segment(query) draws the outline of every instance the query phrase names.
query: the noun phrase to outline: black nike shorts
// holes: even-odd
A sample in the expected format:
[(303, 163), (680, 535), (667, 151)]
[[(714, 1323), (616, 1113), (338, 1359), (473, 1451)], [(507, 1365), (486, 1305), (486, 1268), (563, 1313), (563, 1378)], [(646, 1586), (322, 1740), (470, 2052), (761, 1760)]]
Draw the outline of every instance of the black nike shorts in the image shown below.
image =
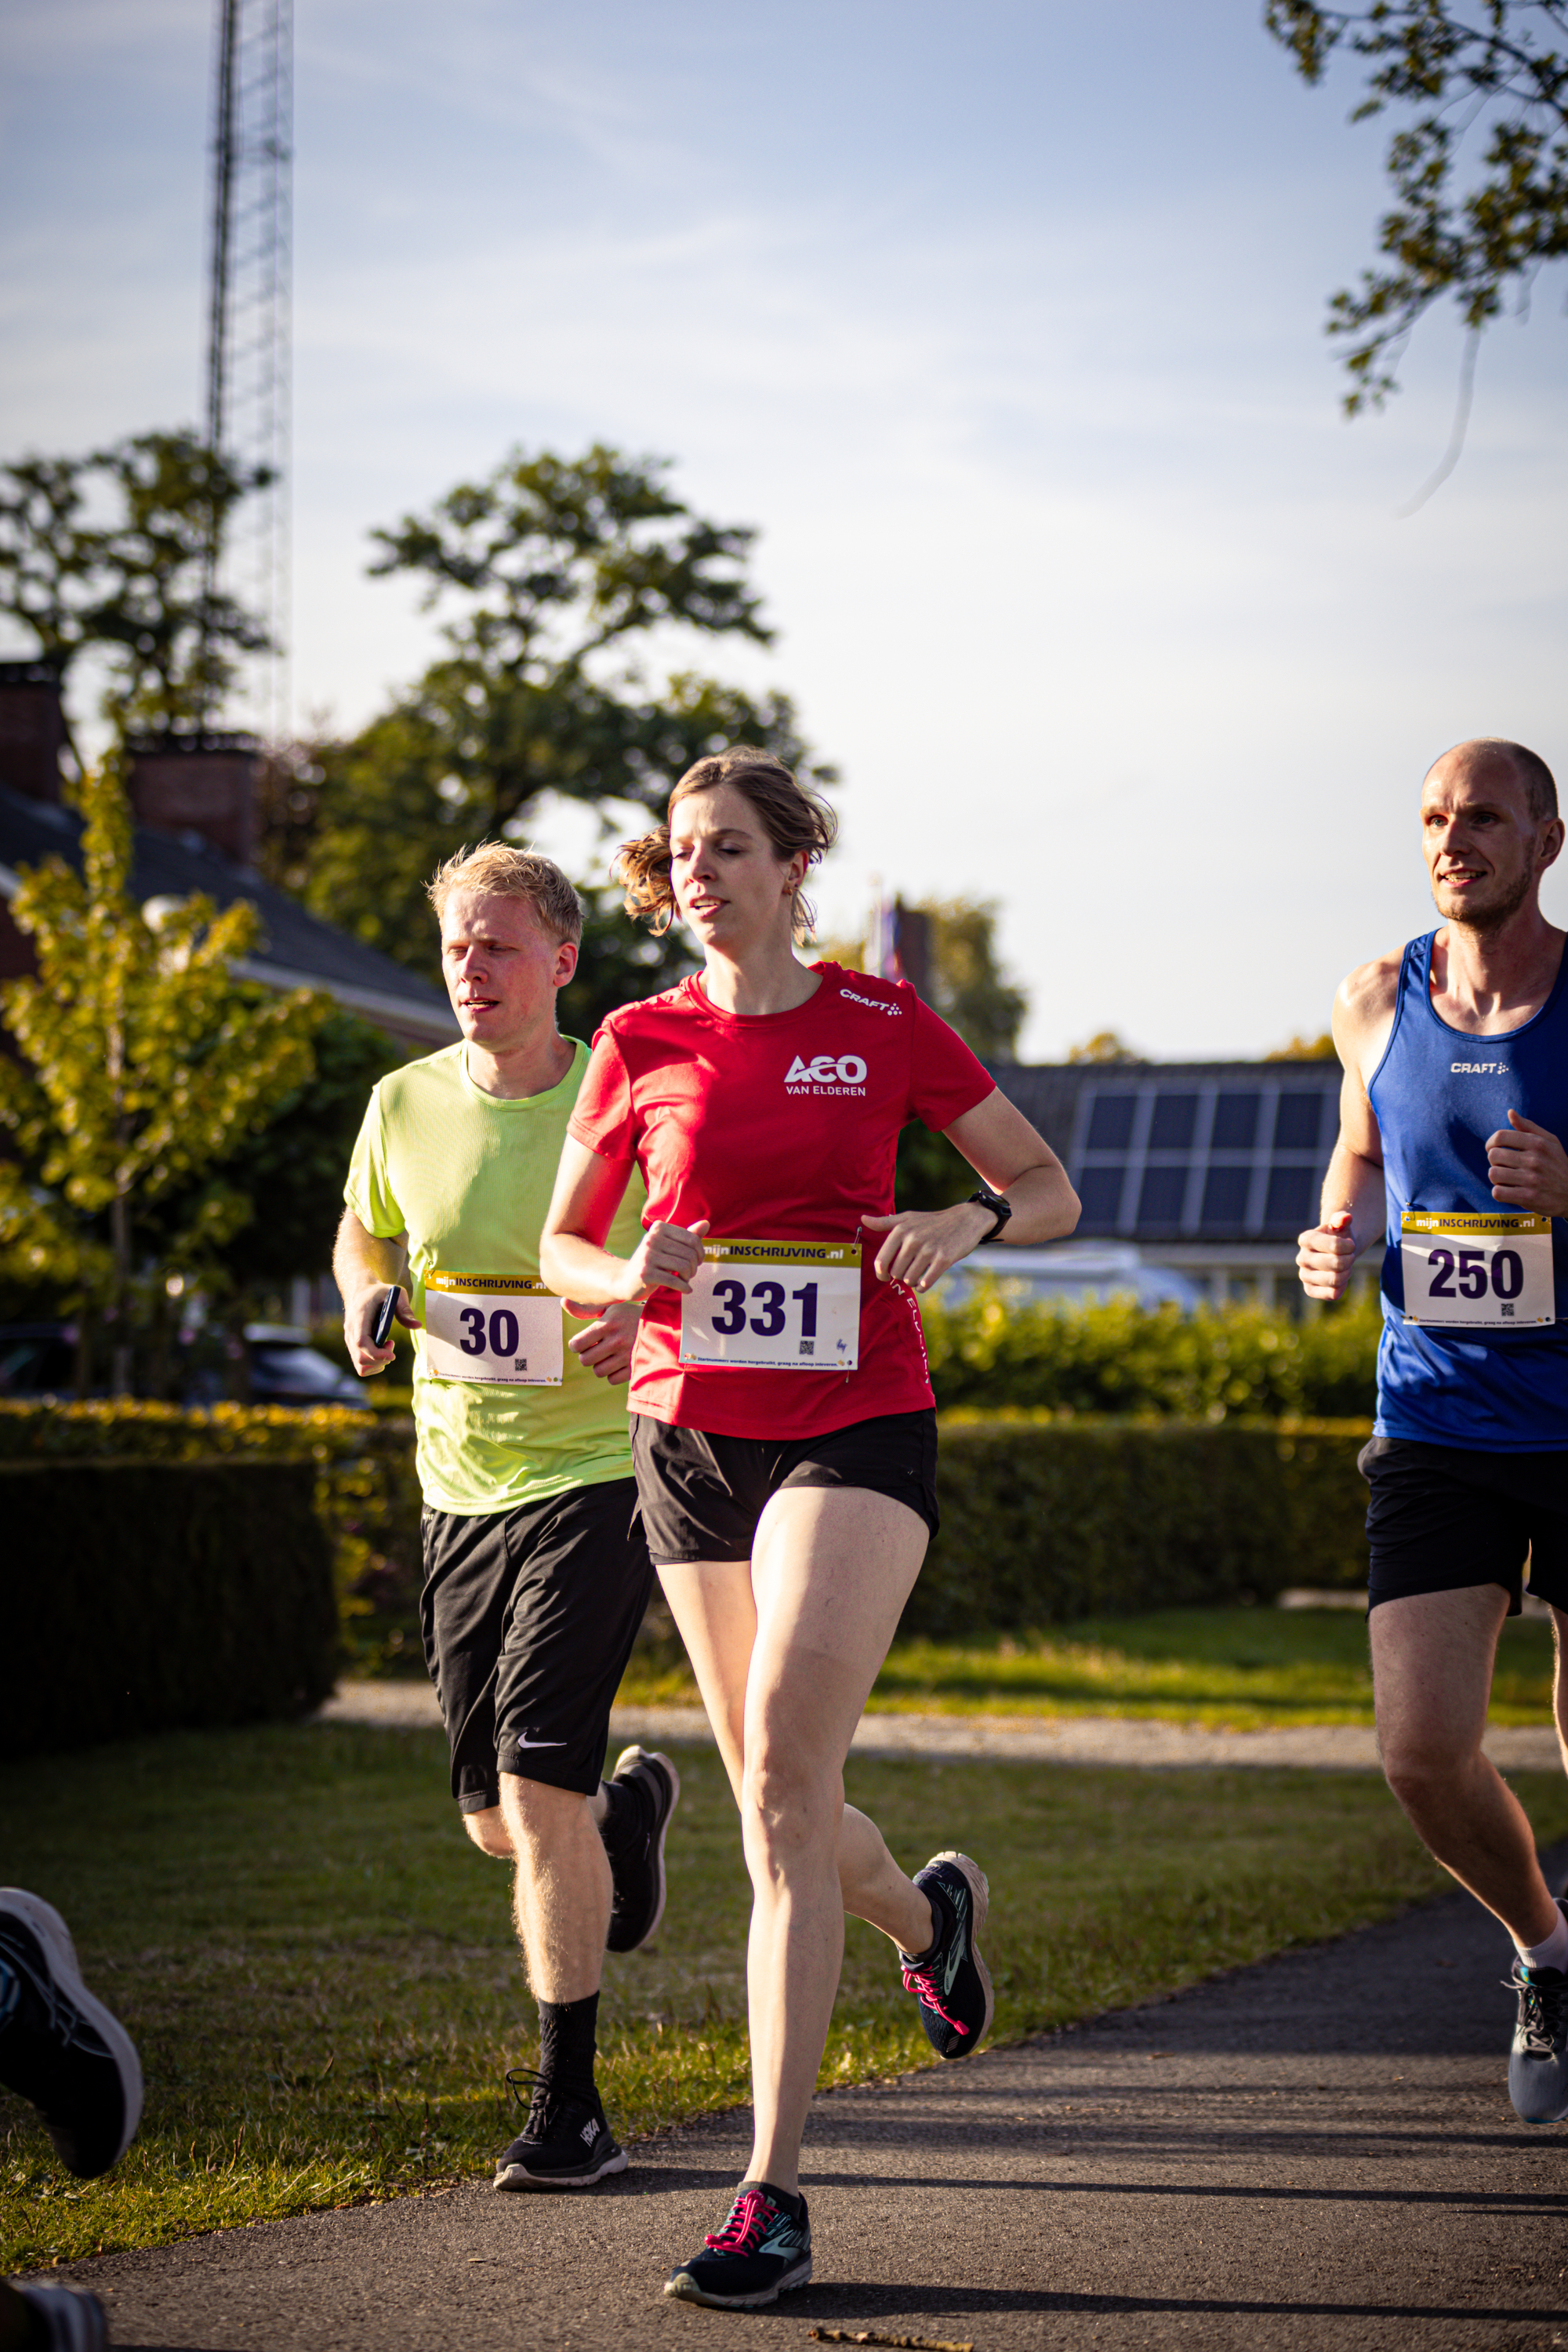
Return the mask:
[(1531, 1596), (1568, 1610), (1568, 1453), (1491, 1453), (1375, 1436), (1359, 1453), (1358, 1466), (1372, 1488), (1366, 1521), (1371, 1554), (1369, 1608), (1385, 1600), (1487, 1584), (1500, 1585), (1510, 1595), (1510, 1614), (1520, 1612), (1522, 1577), (1528, 1559)]
[(606, 1748), (610, 1710), (651, 1594), (654, 1576), (637, 1512), (637, 1486), (630, 1477), (572, 1488), (539, 1503), (492, 1515), (466, 1516), (425, 1509), (421, 1517), (424, 1562), (421, 1622), (426, 1656), (451, 1746), (451, 1791), (465, 1814), (499, 1804), (500, 1772), (591, 1796), (598, 1786)]
[(774, 1492), (795, 1487), (859, 1488), (885, 1495), (910, 1506), (934, 1537), (939, 1526), (936, 1489), (937, 1430), (934, 1408), (869, 1418), (816, 1436), (779, 1441), (706, 1433), (632, 1413), (632, 1444), (641, 1515), (651, 1557), (658, 1563), (749, 1559), (761, 1514)]

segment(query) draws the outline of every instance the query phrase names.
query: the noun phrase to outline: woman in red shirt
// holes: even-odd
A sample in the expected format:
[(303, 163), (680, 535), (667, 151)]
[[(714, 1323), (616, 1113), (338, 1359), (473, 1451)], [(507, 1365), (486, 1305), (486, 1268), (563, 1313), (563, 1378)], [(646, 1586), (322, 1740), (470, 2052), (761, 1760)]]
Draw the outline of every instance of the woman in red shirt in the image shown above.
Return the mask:
[[(795, 956), (809, 918), (801, 886), (835, 835), (833, 816), (771, 755), (742, 747), (697, 762), (671, 793), (668, 824), (621, 851), (629, 908), (662, 926), (679, 914), (704, 951), (704, 971), (660, 996), (617, 1009), (601, 1028), (572, 1119), (540, 1256), (545, 1280), (577, 1302), (646, 1301), (630, 1375), (634, 1454), (646, 1532), (739, 1802), (754, 1898), (747, 1969), (755, 2126), (753, 2158), (724, 2227), (667, 2283), (667, 2294), (724, 2307), (763, 2304), (811, 2277), (810, 2242), (797, 2159), (840, 1972), (846, 1910), (890, 1937), (938, 2053), (963, 2057), (982, 2041), (994, 2004), (976, 1941), (989, 1901), (984, 1875), (966, 1855), (942, 1853), (911, 1881), (896, 1866), (874, 1822), (844, 1803), (841, 1767), (935, 1527), (935, 1416), (915, 1295), (993, 1234), (1031, 1244), (1071, 1231), (1079, 1206), (1059, 1161), (960, 1040), (908, 987)], [(899, 1130), (915, 1116), (947, 1135), (983, 1179), (972, 1198), (942, 1212), (893, 1213)], [(648, 1187), (645, 1237), (630, 1260), (601, 1245), (635, 1163)]]

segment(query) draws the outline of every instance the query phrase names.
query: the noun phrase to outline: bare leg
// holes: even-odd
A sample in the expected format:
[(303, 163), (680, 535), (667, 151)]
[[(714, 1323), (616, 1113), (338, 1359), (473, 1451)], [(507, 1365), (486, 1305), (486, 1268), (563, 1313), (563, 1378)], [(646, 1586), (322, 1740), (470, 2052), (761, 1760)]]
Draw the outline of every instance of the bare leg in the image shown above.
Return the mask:
[(1559, 1916), (1537, 1862), (1533, 1837), (1524, 1811), (1481, 1750), (1497, 1642), (1508, 1611), (1503, 1589), (1487, 1584), (1382, 1601), (1371, 1613), (1370, 1629), (1379, 1745), (1386, 1780), (1421, 1839), (1438, 1862), (1501, 1921), (1521, 1948), (1543, 1942), (1554, 1932)]
[(879, 1832), (860, 1815), (846, 1834), (841, 1768), (852, 1734), (925, 1552), (925, 1528), (904, 1505), (861, 1489), (801, 1489), (776, 1493), (762, 1517), (751, 1566), (752, 1619), (713, 1610), (719, 1592), (732, 1601), (743, 1571), (716, 1562), (659, 1570), (738, 1792), (754, 1906), (747, 1956), (754, 2125), (751, 2174), (792, 2193), (797, 2186), (800, 2139), (821, 2059), (842, 1960), (845, 1864), (856, 1895), (881, 1915), (875, 1923), (912, 1949), (931, 1940), (931, 1905), (894, 1866)]
[(501, 1773), (501, 1806), (463, 1818), (474, 1843), (499, 1858), (517, 1857), (514, 1915), (529, 1983), (538, 2000), (570, 2002), (599, 1990), (612, 1900), (611, 1872), (595, 1818), (595, 1801), (574, 1792)]

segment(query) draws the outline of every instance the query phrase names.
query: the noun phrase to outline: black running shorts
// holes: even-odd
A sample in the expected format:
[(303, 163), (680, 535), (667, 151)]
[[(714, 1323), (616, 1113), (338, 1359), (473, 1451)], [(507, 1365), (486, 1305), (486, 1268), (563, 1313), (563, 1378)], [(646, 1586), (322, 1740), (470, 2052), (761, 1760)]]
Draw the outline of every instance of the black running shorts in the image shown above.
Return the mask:
[(500, 1771), (590, 1796), (598, 1786), (606, 1747), (610, 1710), (651, 1593), (653, 1574), (637, 1511), (636, 1484), (630, 1477), (573, 1488), (543, 1501), (494, 1515), (461, 1516), (426, 1508), (422, 1515), (424, 1565), (421, 1617), (425, 1653), (449, 1737), (452, 1793), (465, 1814), (498, 1805)]
[(1568, 1610), (1568, 1453), (1489, 1453), (1375, 1436), (1361, 1450), (1357, 1465), (1372, 1488), (1366, 1522), (1371, 1551), (1369, 1608), (1389, 1599), (1487, 1584), (1500, 1585), (1510, 1594), (1510, 1614), (1519, 1614), (1522, 1575), (1528, 1557), (1531, 1595)]
[(632, 1413), (633, 1451), (642, 1518), (651, 1556), (656, 1563), (749, 1559), (759, 1518), (769, 1498), (781, 1489), (805, 1487), (859, 1488), (885, 1495), (910, 1506), (934, 1537), (939, 1525), (935, 1483), (937, 1440), (935, 1409), (869, 1418), (816, 1436), (778, 1441), (706, 1433)]

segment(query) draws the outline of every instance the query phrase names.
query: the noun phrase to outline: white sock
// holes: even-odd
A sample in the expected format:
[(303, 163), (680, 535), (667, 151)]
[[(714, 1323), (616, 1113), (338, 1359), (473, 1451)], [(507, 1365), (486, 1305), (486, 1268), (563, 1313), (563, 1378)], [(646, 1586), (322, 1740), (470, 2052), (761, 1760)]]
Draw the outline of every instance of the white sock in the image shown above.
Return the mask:
[(1527, 1968), (1533, 1969), (1547, 1968), (1568, 1973), (1568, 1916), (1559, 1908), (1556, 1926), (1551, 1935), (1540, 1944), (1529, 1948), (1518, 1947), (1522, 1960)]

